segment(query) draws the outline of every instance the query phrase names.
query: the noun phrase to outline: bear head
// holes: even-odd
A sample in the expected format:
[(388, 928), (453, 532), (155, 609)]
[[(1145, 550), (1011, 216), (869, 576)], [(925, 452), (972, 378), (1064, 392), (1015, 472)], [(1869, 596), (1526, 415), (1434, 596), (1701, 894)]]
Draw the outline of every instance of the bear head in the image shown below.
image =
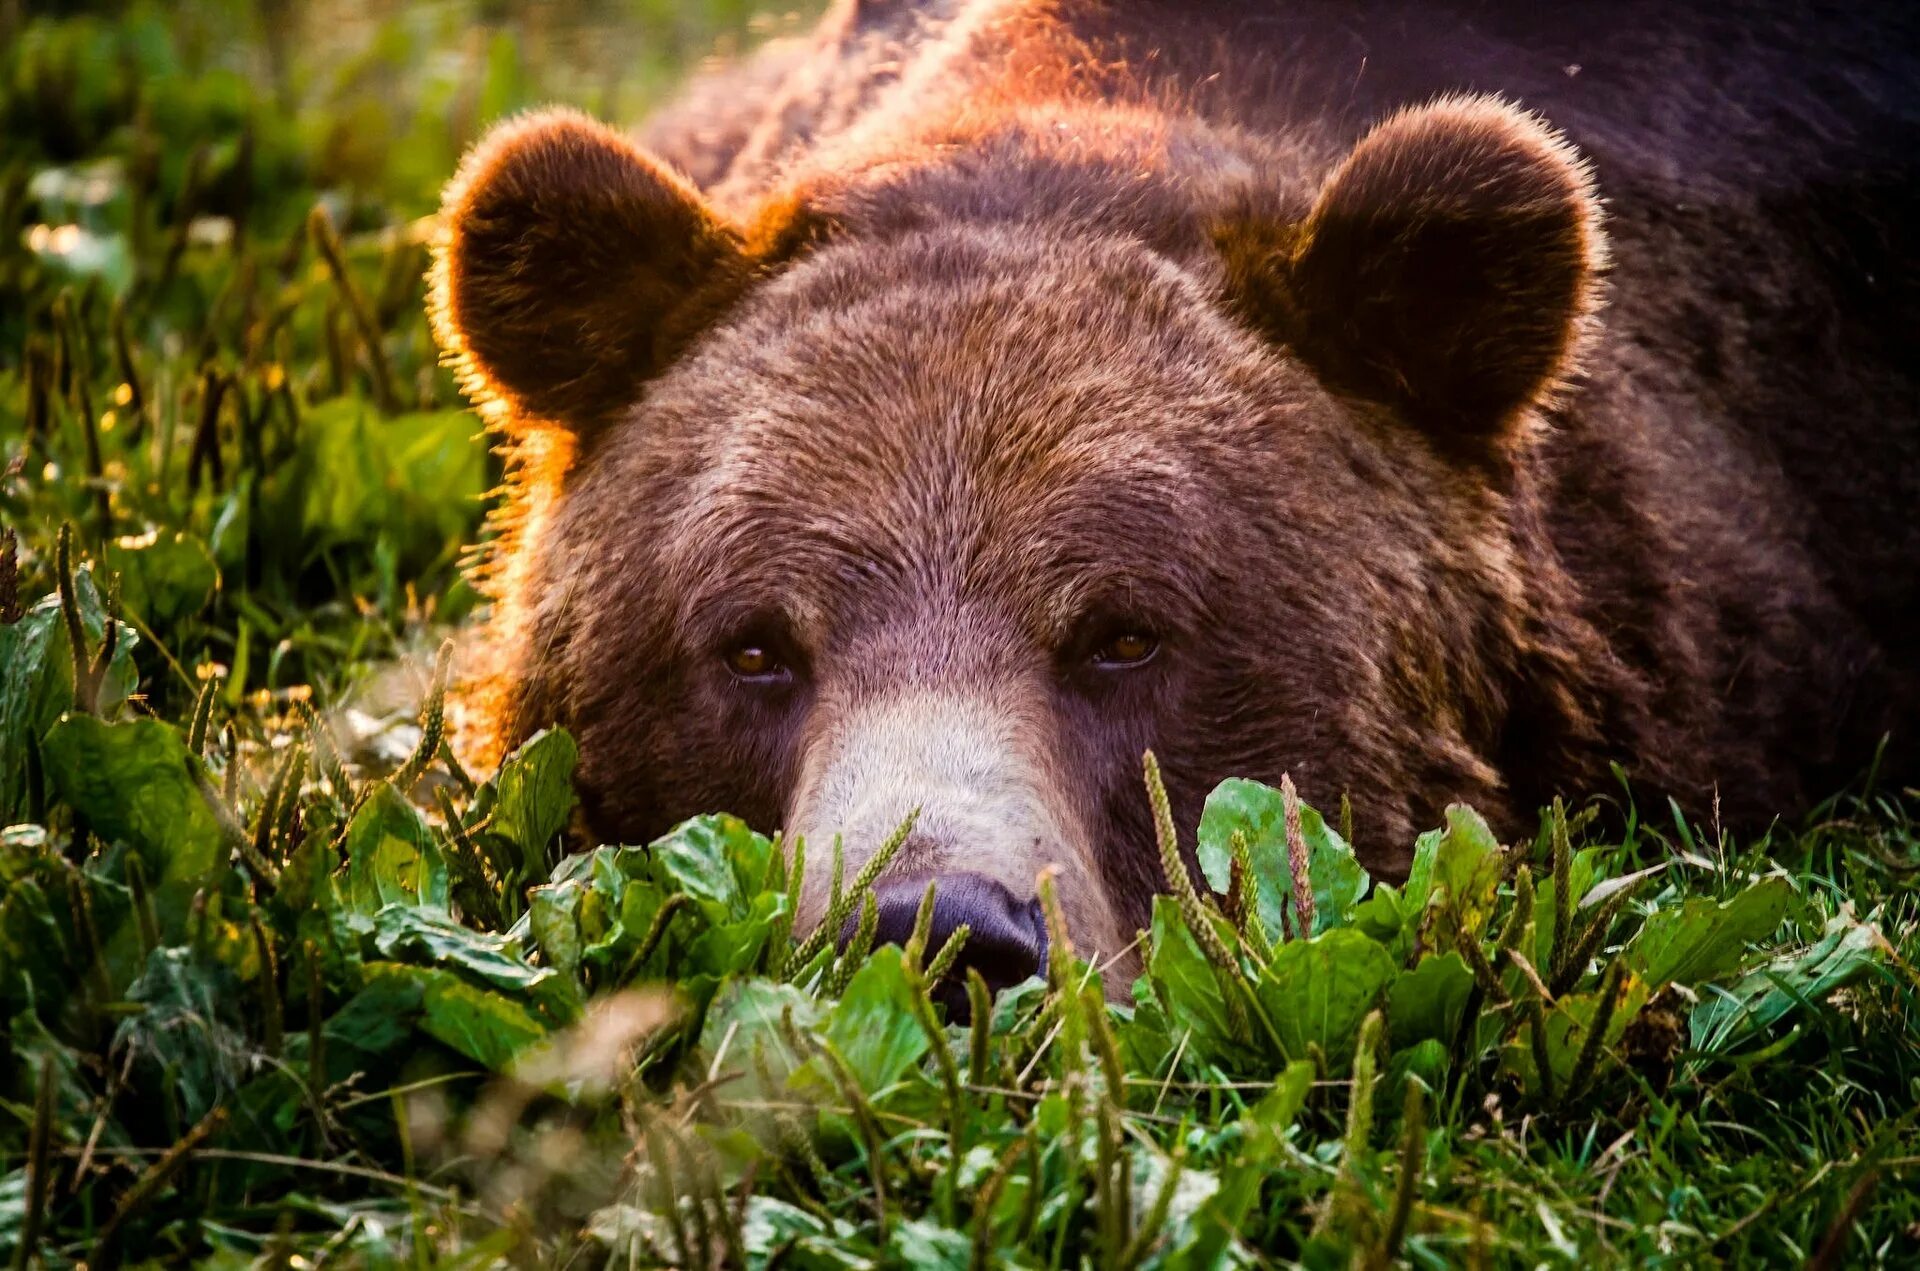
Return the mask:
[(1552, 728), (1517, 711), (1540, 640), (1530, 591), (1522, 456), (1574, 364), (1596, 305), (1603, 244), (1587, 170), (1555, 133), (1494, 99), (1450, 99), (1397, 114), (1341, 152), (1281, 151), (1205, 180), (1140, 172), (1170, 162), (1093, 146), (1067, 153), (1044, 127), (871, 159), (859, 173), (792, 185), (736, 218), (614, 131), (566, 111), (510, 122), (477, 147), (448, 192), (433, 281), (435, 329), (465, 386), (514, 448), (515, 493), (490, 578), (497, 602), (474, 700), (484, 735), (503, 746), (556, 722), (578, 738), (583, 806), (596, 834), (636, 842), (700, 811), (727, 810), (809, 841), (801, 927), (825, 912), (835, 835), (849, 877), (912, 812), (918, 817), (882, 884), (882, 938), (903, 932), (927, 880), (942, 880), (936, 926), (972, 925), (971, 957), (1015, 980), (1038, 963), (1035, 875), (1053, 865), (1075, 944), (1126, 974), (1153, 896), (1165, 888), (1140, 763), (1157, 751), (1181, 825), (1220, 778), (1292, 776), (1312, 801), (1354, 800), (1367, 864), (1402, 871), (1413, 831), (1449, 798), (1501, 806), (1508, 749), (1568, 745), (1581, 708), (1569, 701)]

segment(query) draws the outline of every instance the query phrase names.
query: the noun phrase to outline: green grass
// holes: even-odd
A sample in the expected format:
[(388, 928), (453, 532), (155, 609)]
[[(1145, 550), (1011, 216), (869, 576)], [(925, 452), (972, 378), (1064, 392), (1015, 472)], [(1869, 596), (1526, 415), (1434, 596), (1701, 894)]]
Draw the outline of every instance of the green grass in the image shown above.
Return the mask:
[[(721, 1262), (760, 1265), (1663, 1264), (1911, 1265), (1920, 1254), (1919, 796), (1864, 779), (1802, 822), (1742, 843), (1611, 790), (1609, 817), (1546, 810), (1536, 840), (1503, 846), (1464, 808), (1422, 840), (1407, 888), (1371, 887), (1336, 828), (1265, 787), (1229, 782), (1196, 833), (1216, 893), (1161, 901), (1136, 1006), (1102, 1006), (1093, 971), (1064, 957), (969, 1029), (944, 1025), (921, 991), (942, 951), (794, 948), (789, 851), (720, 816), (687, 824), (657, 845), (565, 855), (573, 743), (549, 733), (490, 774), (462, 773), (439, 741), (435, 651), (477, 604), (457, 573), (496, 474), (432, 349), (421, 313), (422, 227), (440, 181), (487, 118), (555, 98), (634, 118), (710, 42), (758, 32), (740, 6), (590, 6), (571, 24), (507, 5), (341, 6), (295, 22), (275, 6), (196, 2), (0, 23), (0, 517), (0, 874), (0, 1255), (17, 1265), (528, 1266)], [(1303, 924), (1292, 880), (1302, 870), (1314, 900)]]

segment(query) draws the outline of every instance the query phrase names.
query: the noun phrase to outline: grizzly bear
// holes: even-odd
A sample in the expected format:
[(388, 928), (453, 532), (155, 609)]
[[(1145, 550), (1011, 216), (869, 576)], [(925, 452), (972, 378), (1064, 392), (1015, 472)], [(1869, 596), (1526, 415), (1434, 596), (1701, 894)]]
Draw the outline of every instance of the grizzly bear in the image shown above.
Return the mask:
[(1170, 3), (1147, 0), (871, 0), (837, 6), (814, 34), (701, 84), (641, 142), (564, 109), (506, 122), (473, 151), (447, 192), (432, 289), (436, 333), (465, 387), (510, 449), (511, 487), (484, 579), (495, 599), (466, 700), (485, 750), (564, 724), (580, 743), (579, 785), (589, 828), (610, 841), (643, 841), (689, 814), (722, 809), (810, 841), (801, 923), (819, 922), (836, 834), (850, 875), (912, 810), (919, 818), (881, 885), (882, 936), (899, 936), (931, 879), (938, 926), (972, 925), (968, 958), (1003, 983), (1037, 965), (1036, 872), (1055, 865), (1074, 943), (1124, 983), (1161, 874), (1141, 766), (1156, 751), (1181, 826), (1221, 778), (1293, 779), (1310, 802), (1352, 800), (1357, 852), (1378, 875), (1404, 872), (1414, 836), (1460, 799), (1516, 834), (1548, 799), (1614, 790), (1613, 764), (1651, 794), (1753, 829), (1833, 791), (1872, 762), (1910, 774), (1920, 612), (1917, 24), (1905, 9), (1808, 19), (1792, 4), (1405, 2)]

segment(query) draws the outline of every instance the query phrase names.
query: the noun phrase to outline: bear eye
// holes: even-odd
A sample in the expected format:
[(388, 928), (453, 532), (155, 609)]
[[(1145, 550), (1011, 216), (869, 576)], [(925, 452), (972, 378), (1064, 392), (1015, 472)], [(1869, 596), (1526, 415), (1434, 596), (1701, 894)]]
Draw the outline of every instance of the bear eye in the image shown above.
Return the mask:
[(1140, 666), (1151, 660), (1159, 649), (1159, 639), (1145, 630), (1123, 630), (1111, 636), (1093, 652), (1090, 660), (1096, 668), (1104, 670), (1120, 670)]
[(790, 678), (791, 670), (768, 643), (749, 640), (736, 645), (727, 650), (723, 657), (730, 672), (741, 680), (763, 684), (780, 683)]

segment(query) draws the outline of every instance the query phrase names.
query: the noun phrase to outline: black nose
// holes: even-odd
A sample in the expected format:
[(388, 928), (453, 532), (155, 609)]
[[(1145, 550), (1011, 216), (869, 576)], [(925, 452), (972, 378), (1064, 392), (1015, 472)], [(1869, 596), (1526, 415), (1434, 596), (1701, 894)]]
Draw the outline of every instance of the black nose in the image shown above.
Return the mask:
[[(1021, 900), (996, 880), (968, 872), (886, 879), (875, 886), (878, 923), (875, 944), (907, 943), (929, 880), (936, 888), (930, 935), (925, 956), (930, 962), (958, 926), (967, 925), (970, 934), (952, 970), (932, 990), (933, 1001), (946, 1007), (948, 1020), (962, 1024), (970, 1020), (970, 1001), (966, 988), (968, 967), (977, 970), (994, 993), (1038, 973), (1045, 964), (1047, 941), (1043, 916), (1037, 899)], [(839, 935), (843, 946), (855, 935), (858, 913), (848, 918)]]

